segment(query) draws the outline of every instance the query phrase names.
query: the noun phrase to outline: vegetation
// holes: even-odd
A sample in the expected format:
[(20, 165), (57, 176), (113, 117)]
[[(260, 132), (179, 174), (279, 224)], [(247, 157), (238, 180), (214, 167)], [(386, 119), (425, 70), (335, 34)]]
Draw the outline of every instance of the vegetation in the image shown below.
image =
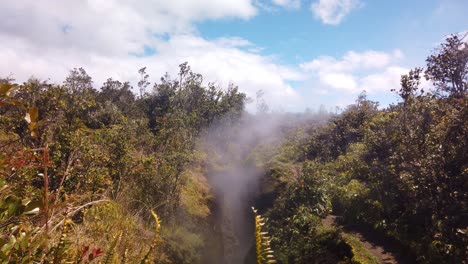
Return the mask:
[(276, 263), (273, 253), (274, 253), (270, 246), (271, 242), (270, 237), (267, 236), (268, 232), (265, 232), (262, 227), (265, 225), (265, 219), (261, 215), (257, 214), (257, 210), (252, 207), (255, 217), (255, 238), (256, 242), (255, 244), (256, 250), (257, 264)]
[[(234, 122), (241, 116), (246, 97), (233, 86), (223, 90), (212, 85), (204, 86), (201, 75), (193, 73), (187, 64), (182, 64), (177, 80), (166, 76), (148, 92), (137, 97), (132, 93), (130, 84), (108, 79), (98, 91), (93, 88), (91, 79), (82, 68), (73, 70), (61, 86), (32, 79), (23, 84), (14, 84), (10, 79), (1, 82), (1, 115), (0, 120), (1, 154), (0, 159), (2, 198), (0, 215), (2, 259), (8, 263), (48, 262), (59, 263), (58, 257), (65, 253), (69, 256), (78, 256), (81, 262), (100, 261), (113, 264), (119, 258), (134, 264), (142, 259), (146, 262), (177, 263), (193, 263), (197, 260), (205, 238), (210, 197), (206, 181), (201, 178), (199, 165), (204, 162), (203, 155), (195, 152), (196, 140), (210, 124), (217, 121)], [(161, 233), (161, 244), (152, 238), (150, 210), (156, 211), (167, 223)], [(142, 68), (143, 78), (139, 85), (144, 90), (148, 86), (147, 77)]]
[(363, 247), (361, 242), (352, 235), (348, 234), (343, 234), (343, 238), (347, 244), (351, 247), (351, 252), (353, 256), (351, 260), (354, 263), (372, 263), (377, 264), (379, 263), (375, 256), (371, 254)]
[[(295, 159), (290, 159), (290, 163), (302, 164), (302, 172), (281, 194), (268, 214), (271, 221), (270, 228), (273, 234), (272, 247), (276, 249), (278, 258), (283, 263), (322, 263), (320, 253), (322, 249), (319, 217), (323, 217), (329, 211), (342, 216), (344, 224), (365, 225), (401, 244), (420, 263), (466, 263), (468, 239), (467, 233), (468, 169), (468, 104), (467, 99), (468, 77), (468, 44), (456, 36), (451, 36), (427, 60), (427, 67), (413, 70), (401, 78), (401, 88), (395, 91), (402, 99), (401, 103), (379, 110), (377, 102), (369, 101), (363, 93), (353, 105), (348, 106), (341, 114), (334, 117), (324, 126), (313, 126), (308, 128), (308, 142), (303, 151), (299, 148)], [(418, 86), (422, 78), (426, 78), (433, 85), (432, 92), (425, 91)], [(277, 159), (283, 155), (283, 151), (279, 151)]]
[[(212, 128), (220, 125), (238, 134), (244, 119), (266, 119), (274, 116), (262, 100), (258, 116), (245, 113), (246, 96), (233, 85), (223, 89), (207, 83), (184, 62), (176, 79), (166, 75), (150, 89), (146, 68), (139, 70), (138, 96), (133, 93), (130, 83), (109, 79), (97, 90), (84, 69), (74, 69), (61, 85), (33, 79), (19, 85), (10, 79), (0, 80), (0, 258), (3, 263), (206, 263), (204, 254), (228, 239), (216, 222), (218, 205), (208, 176), (231, 165), (214, 146), (206, 147), (203, 138), (212, 133), (226, 153), (237, 147), (229, 142), (231, 134)], [(331, 213), (341, 216), (343, 225), (365, 226), (400, 245), (417, 263), (466, 263), (468, 242), (468, 101), (468, 44), (454, 34), (428, 57), (426, 68), (416, 68), (401, 78), (401, 87), (394, 91), (402, 98), (400, 103), (381, 109), (363, 93), (340, 114), (330, 115), (328, 121), (320, 122), (307, 114), (289, 115), (277, 135), (281, 140), (258, 139), (237, 160), (263, 169), (262, 186), (252, 202), (270, 221), (266, 222), (255, 209), (255, 222), (251, 220), (252, 251), (256, 253), (258, 263), (376, 263), (375, 258), (353, 237), (339, 228), (324, 225), (321, 220)], [(423, 77), (433, 85), (429, 92), (421, 89), (420, 83)]]

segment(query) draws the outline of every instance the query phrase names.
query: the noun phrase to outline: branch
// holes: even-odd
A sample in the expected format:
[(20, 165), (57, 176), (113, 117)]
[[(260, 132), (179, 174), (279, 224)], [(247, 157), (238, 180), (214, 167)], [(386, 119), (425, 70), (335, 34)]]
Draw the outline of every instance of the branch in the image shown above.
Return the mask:
[[(111, 200), (107, 199), (100, 199), (102, 200), (98, 200), (86, 203), (86, 204), (73, 208), (71, 212), (66, 213), (62, 220), (57, 223), (50, 231), (52, 231), (56, 230), (59, 226), (63, 224), (66, 219), (72, 216), (83, 209), (84, 208), (94, 204), (105, 202), (109, 202)], [(47, 224), (52, 223), (54, 219), (50, 218), (50, 219), (41, 229), (42, 232)]]
[(70, 169), (74, 161), (74, 159), (73, 161), (76, 151), (75, 149), (70, 155), (67, 161), (67, 165), (65, 171), (62, 176), (57, 192), (57, 196), (54, 202), (54, 206), (55, 206), (60, 197), (60, 195), (63, 185), (65, 178), (68, 176), (69, 172)]

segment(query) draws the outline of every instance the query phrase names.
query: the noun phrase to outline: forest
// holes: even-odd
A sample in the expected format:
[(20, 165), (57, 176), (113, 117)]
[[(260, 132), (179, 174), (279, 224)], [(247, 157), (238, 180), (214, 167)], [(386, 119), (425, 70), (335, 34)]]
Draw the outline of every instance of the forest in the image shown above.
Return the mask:
[[(245, 111), (250, 99), (233, 84), (224, 88), (207, 81), (183, 62), (176, 77), (165, 75), (156, 83), (150, 83), (146, 67), (139, 70), (140, 80), (136, 88), (126, 81), (109, 79), (97, 88), (84, 68), (74, 68), (61, 85), (34, 78), (19, 84), (9, 77), (0, 79), (0, 263), (333, 263), (382, 263), (349, 230), (363, 228), (394, 245), (402, 260), (396, 263), (468, 263), (468, 45), (465, 39), (452, 34), (428, 56), (424, 67), (414, 69), (401, 77), (400, 85), (392, 91), (400, 97), (399, 102), (383, 108), (362, 93), (355, 102), (339, 112), (314, 112), (292, 113), (270, 111), (258, 92), (256, 114)], [(431, 83), (431, 89), (421, 89), (422, 80)]]

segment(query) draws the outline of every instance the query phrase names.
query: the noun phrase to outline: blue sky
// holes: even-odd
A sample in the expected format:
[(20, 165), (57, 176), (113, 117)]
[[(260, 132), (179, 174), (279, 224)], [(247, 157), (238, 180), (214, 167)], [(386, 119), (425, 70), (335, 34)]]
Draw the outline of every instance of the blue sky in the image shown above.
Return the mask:
[(166, 72), (176, 74), (178, 64), (187, 60), (194, 70), (203, 74), (207, 80), (214, 81), (224, 88), (232, 82), (253, 98), (257, 90), (263, 90), (268, 104), (273, 110), (301, 111), (307, 108), (317, 109), (321, 105), (342, 107), (352, 102), (362, 90), (366, 90), (369, 98), (380, 101), (383, 106), (398, 100), (389, 90), (398, 87), (399, 76), (415, 66), (423, 66), (425, 58), (447, 34), (467, 31), (468, 27), (468, 0), (389, 1), (351, 0), (186, 0), (159, 1), (143, 0), (138, 1), (122, 0), (67, 1), (53, 0), (36, 1), (30, 0), (0, 1), (0, 15), (4, 21), (0, 25), (0, 76), (12, 75), (20, 82), (30, 77), (49, 78), (53, 82), (61, 82), (71, 68), (84, 67), (93, 78), (96, 88), (109, 77), (137, 82), (139, 68), (146, 66), (154, 82)]
[(468, 19), (466, 13), (468, 9), (468, 1), (457, 0), (447, 1), (426, 0), (412, 1), (397, 0), (395, 1), (360, 1), (361, 5), (352, 11), (337, 25), (328, 25), (314, 19), (309, 6), (291, 9), (278, 9), (263, 12), (249, 20), (229, 19), (218, 21), (205, 21), (196, 25), (200, 34), (210, 39), (226, 36), (239, 36), (248, 40), (263, 48), (265, 53), (278, 54), (287, 63), (293, 64), (325, 54), (333, 56), (339, 56), (350, 50), (388, 50), (403, 46), (410, 49), (415, 45), (413, 52), (418, 52), (423, 59), (429, 50), (433, 49), (433, 44), (447, 34), (466, 30), (468, 26)]

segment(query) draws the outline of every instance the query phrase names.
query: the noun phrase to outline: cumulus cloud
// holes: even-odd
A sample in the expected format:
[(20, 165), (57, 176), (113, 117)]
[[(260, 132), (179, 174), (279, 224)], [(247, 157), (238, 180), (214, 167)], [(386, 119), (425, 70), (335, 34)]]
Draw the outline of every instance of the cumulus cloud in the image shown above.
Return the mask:
[(384, 69), (384, 71), (379, 72), (370, 74), (365, 76), (360, 79), (361, 84), (360, 89), (372, 92), (383, 91), (389, 92), (392, 89), (398, 89), (400, 80), (402, 75), (408, 73), (409, 69), (403, 67), (397, 66), (391, 66)]
[(68, 47), (91, 50), (103, 54), (119, 54), (139, 51), (144, 44), (151, 44), (155, 35), (176, 32), (189, 32), (193, 30), (192, 23), (197, 21), (233, 17), (244, 19), (254, 16), (257, 12), (252, 0), (228, 0), (224, 1), (208, 0), (182, 0), (160, 1), (144, 0), (140, 1), (120, 0), (98, 1), (73, 1), (46, 0), (42, 1), (4, 1), (0, 10), (2, 21), (0, 25), (0, 31), (3, 35), (16, 36), (32, 42), (37, 46), (45, 48), (59, 48)]
[(315, 17), (321, 20), (325, 24), (336, 25), (340, 23), (346, 15), (347, 15), (352, 11), (362, 5), (359, 0), (319, 0), (313, 3), (312, 2), (310, 9), (314, 13)]
[[(241, 37), (225, 37), (214, 39), (207, 39), (199, 35), (194, 25), (197, 21), (227, 18), (248, 19), (258, 13), (259, 0), (232, 0), (224, 1), (210, 0), (136, 1), (122, 0), (65, 2), (58, 0), (36, 1), (7, 1), (1, 4), (0, 13), (2, 20), (0, 24), (0, 78), (11, 74), (19, 81), (24, 81), (32, 75), (39, 78), (49, 78), (54, 82), (61, 82), (73, 67), (84, 67), (93, 78), (97, 88), (109, 77), (120, 80), (128, 80), (135, 85), (138, 80), (138, 69), (145, 66), (154, 83), (166, 72), (177, 75), (179, 63), (187, 61), (195, 72), (202, 73), (207, 81), (213, 81), (224, 87), (232, 82), (253, 99), (258, 89), (265, 92), (264, 98), (272, 109), (302, 110), (307, 106), (334, 94), (338, 97), (350, 98), (364, 89), (375, 94), (390, 90), (398, 85), (399, 75), (407, 71), (398, 65), (403, 56), (402, 51), (386, 52), (370, 51), (360, 52), (350, 51), (340, 58), (322, 56), (299, 65), (285, 66), (272, 56), (266, 56), (261, 53), (262, 48)], [(276, 4), (288, 6), (297, 0), (273, 0)]]
[(300, 66), (302, 69), (310, 71), (316, 71), (320, 70), (329, 71), (352, 71), (358, 69), (378, 69), (382, 68), (395, 61), (403, 58), (403, 54), (400, 50), (396, 50), (390, 53), (369, 50), (371, 51), (358, 52), (352, 51), (347, 52), (341, 59), (337, 59), (333, 57), (329, 56), (321, 56), (309, 62), (303, 63)]
[(74, 1), (46, 0), (42, 1), (7, 1), (3, 3), (0, 12), (2, 19), (0, 26), (0, 76), (6, 76), (11, 73), (19, 82), (33, 75), (40, 78), (50, 78), (55, 82), (61, 82), (72, 67), (84, 67), (93, 78), (97, 87), (109, 77), (136, 83), (138, 77), (137, 70), (145, 65), (155, 81), (166, 72), (176, 74), (180, 63), (188, 61), (194, 71), (202, 73), (208, 80), (217, 82), (224, 87), (233, 82), (250, 97), (255, 97), (255, 91), (262, 89), (265, 93), (265, 98), (274, 106), (288, 107), (297, 104), (301, 99), (287, 81), (302, 79), (302, 73), (297, 69), (281, 65), (271, 57), (261, 55), (257, 46), (245, 39), (234, 37), (208, 40), (198, 35), (192, 25), (197, 21), (227, 18), (247, 19), (257, 14), (256, 0), (228, 0), (224, 1), (210, 0), (135, 1), (123, 0), (95, 1)]
[[(238, 37), (229, 42), (225, 37), (221, 40), (208, 41), (202, 38), (189, 35), (183, 35), (171, 38), (169, 42), (162, 42), (157, 48), (162, 52), (153, 59), (156, 61), (174, 61), (173, 57), (179, 57), (183, 61), (188, 61), (193, 68), (205, 75), (212, 80), (218, 80), (225, 85), (229, 82), (233, 82), (246, 92), (250, 97), (254, 98), (256, 91), (261, 90), (265, 91), (265, 96), (268, 101), (277, 106), (282, 104), (286, 107), (297, 102), (300, 98), (293, 88), (287, 82), (291, 80), (299, 80), (304, 77), (301, 72), (291, 67), (283, 66), (276, 63), (272, 58), (249, 52), (232, 46), (234, 44), (240, 43)], [(240, 41), (241, 46), (246, 44), (242, 41)]]
[(392, 52), (368, 51), (361, 52), (349, 51), (343, 57), (338, 59), (330, 56), (322, 56), (309, 62), (301, 63), (300, 68), (313, 76), (323, 89), (348, 93), (355, 94), (365, 90), (370, 93), (377, 93), (388, 92), (393, 88), (398, 87), (401, 75), (407, 73), (408, 69), (398, 66), (398, 62), (404, 57), (400, 50), (396, 50)]
[(325, 73), (322, 75), (320, 75), (320, 81), (329, 86), (336, 89), (350, 91), (355, 91), (357, 87), (358, 86), (354, 76), (350, 74), (344, 73), (337, 73), (331, 72), (329, 73)]

